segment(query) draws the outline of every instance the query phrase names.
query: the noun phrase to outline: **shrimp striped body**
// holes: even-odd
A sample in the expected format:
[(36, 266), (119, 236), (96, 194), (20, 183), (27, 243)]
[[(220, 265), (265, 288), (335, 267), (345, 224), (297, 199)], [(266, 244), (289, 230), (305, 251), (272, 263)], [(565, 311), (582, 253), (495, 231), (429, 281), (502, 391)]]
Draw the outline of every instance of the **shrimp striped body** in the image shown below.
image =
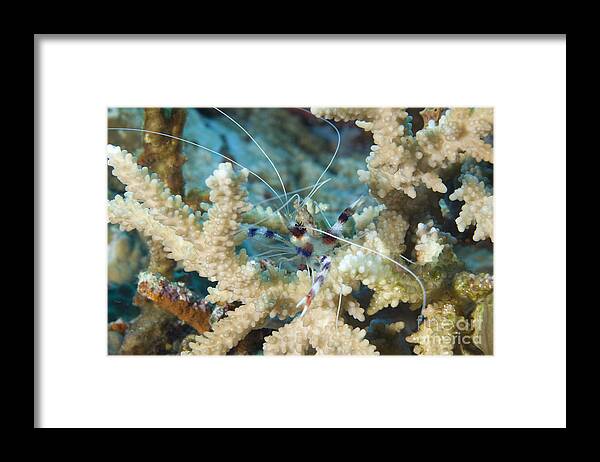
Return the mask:
[(301, 300), (300, 300), (296, 306), (299, 307), (305, 305), (300, 317), (302, 317), (310, 306), (313, 300), (318, 293), (329, 271), (331, 265), (331, 261), (330, 257), (326, 256), (321, 256), (320, 261), (321, 265), (319, 273), (318, 273), (312, 286), (307, 295)]
[(248, 237), (251, 238), (258, 236), (261, 236), (267, 239), (277, 240), (282, 241), (287, 241), (282, 236), (278, 234), (273, 231), (263, 227), (248, 227)]
[[(295, 216), (296, 220), (288, 226), (289, 240), (276, 233), (263, 227), (255, 226), (248, 228), (248, 238), (262, 237), (269, 240), (277, 240), (293, 246), (292, 257), (284, 260), (297, 259), (297, 269), (308, 270), (313, 278), (313, 282), (308, 294), (297, 303), (296, 307), (305, 306), (300, 316), (304, 315), (314, 299), (318, 294), (329, 272), (332, 259), (328, 256), (338, 244), (343, 235), (343, 227), (355, 213), (364, 200), (362, 196), (340, 213), (335, 223), (327, 228), (327, 232), (316, 231), (315, 219), (304, 202), (296, 201), (294, 205), (296, 212)], [(320, 270), (315, 277), (312, 269), (318, 265)]]
[[(342, 230), (344, 225), (354, 214), (359, 206), (364, 202), (364, 198), (361, 197), (348, 207), (339, 215), (337, 220), (335, 224), (330, 228), (329, 227), (328, 233), (339, 237), (342, 235)], [(325, 244), (330, 245), (334, 245), (336, 242), (336, 238), (324, 234), (321, 238)]]

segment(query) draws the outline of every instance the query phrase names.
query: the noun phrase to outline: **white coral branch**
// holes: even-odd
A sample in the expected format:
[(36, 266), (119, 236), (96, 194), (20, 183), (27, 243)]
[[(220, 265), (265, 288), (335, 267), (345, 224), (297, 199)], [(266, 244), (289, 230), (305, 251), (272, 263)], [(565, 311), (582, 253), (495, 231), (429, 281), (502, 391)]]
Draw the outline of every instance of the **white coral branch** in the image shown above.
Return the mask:
[(456, 108), (448, 110), (441, 118), (438, 126), (426, 127), (413, 136), (406, 130), (408, 114), (403, 108), (312, 108), (313, 114), (322, 117), (346, 121), (355, 120), (357, 126), (373, 134), (374, 144), (366, 161), (369, 169), (357, 171), (360, 181), (368, 184), (373, 194), (382, 199), (394, 190), (401, 191), (413, 200), (417, 194), (417, 188), (422, 185), (435, 192), (444, 193), (448, 191), (440, 175), (442, 170), (469, 157), (479, 161), (493, 162), (492, 146), (485, 138), (493, 132), (493, 110), (489, 108)]
[(310, 345), (308, 339), (309, 328), (305, 326), (302, 318), (297, 318), (265, 338), (263, 350), (265, 355), (298, 354), (306, 354)]
[(477, 225), (472, 240), (477, 241), (489, 238), (493, 241), (493, 195), (491, 194), (483, 181), (479, 181), (478, 178), (470, 174), (464, 174), (462, 177), (462, 186), (454, 191), (449, 197), (453, 201), (457, 200), (466, 202), (461, 209), (459, 216), (456, 220), (457, 227), (462, 233), (468, 227), (472, 225)]
[(108, 165), (113, 166), (113, 175), (126, 185), (127, 197), (131, 200), (139, 202), (143, 207), (147, 208), (154, 218), (159, 222), (170, 227), (179, 235), (193, 243), (199, 241), (201, 229), (199, 222), (201, 216), (201, 212), (195, 212), (190, 207), (183, 203), (181, 196), (177, 195), (171, 195), (171, 191), (155, 174), (151, 174), (147, 167), (141, 167), (137, 164), (136, 159), (132, 154), (116, 146), (108, 145), (107, 149)]
[(235, 346), (254, 329), (261, 326), (268, 316), (270, 306), (272, 305), (267, 296), (262, 296), (254, 303), (250, 303), (241, 306), (231, 311), (227, 312), (226, 317), (215, 324), (213, 331), (204, 333), (195, 337), (195, 341), (189, 342), (188, 347), (191, 349), (181, 353), (185, 355), (195, 354), (210, 355), (224, 355)]
[[(133, 156), (119, 148), (108, 146), (109, 161), (119, 179), (127, 185), (126, 197), (117, 196), (108, 205), (109, 222), (118, 224), (125, 230), (135, 229), (163, 245), (169, 258), (182, 262), (185, 271), (195, 271), (201, 276), (218, 282), (217, 286), (209, 289), (208, 300), (215, 303), (229, 303), (238, 301), (244, 304), (214, 325), (214, 332), (208, 333), (190, 344), (189, 354), (224, 354), (241, 340), (250, 330), (262, 327), (269, 316), (284, 319), (297, 314), (300, 310), (296, 303), (309, 291), (311, 280), (308, 271), (297, 271), (295, 278), (272, 269), (268, 278), (261, 278), (259, 265), (248, 258), (244, 250), (236, 254), (235, 241), (244, 215), (251, 209), (244, 186), (249, 171), (234, 172), (231, 163), (222, 163), (206, 181), (212, 203), (202, 225), (186, 217), (188, 207), (178, 198), (173, 198), (160, 180), (137, 165)], [(293, 322), (266, 341), (266, 352), (276, 353), (307, 352), (307, 338), (319, 352), (328, 353), (347, 351), (361, 353), (374, 353), (374, 347), (370, 347), (360, 332), (338, 335), (323, 347), (324, 337), (331, 336), (337, 305), (337, 295), (341, 284), (344, 295), (348, 294), (356, 284), (333, 270), (331, 280), (326, 282), (303, 322), (309, 321), (313, 313), (327, 313), (327, 323), (313, 322), (310, 336), (298, 334), (296, 344), (286, 339), (288, 332), (303, 331)], [(364, 317), (362, 310), (348, 300), (342, 307), (359, 319)], [(342, 324), (341, 332), (348, 331)], [(348, 341), (348, 345), (337, 344)]]
[(453, 304), (440, 302), (429, 305), (424, 311), (425, 321), (419, 326), (418, 331), (405, 338), (408, 342), (417, 344), (414, 348), (414, 353), (418, 355), (453, 355), (454, 346), (455, 346), (460, 324), (464, 323), (464, 319), (456, 314), (456, 308)]

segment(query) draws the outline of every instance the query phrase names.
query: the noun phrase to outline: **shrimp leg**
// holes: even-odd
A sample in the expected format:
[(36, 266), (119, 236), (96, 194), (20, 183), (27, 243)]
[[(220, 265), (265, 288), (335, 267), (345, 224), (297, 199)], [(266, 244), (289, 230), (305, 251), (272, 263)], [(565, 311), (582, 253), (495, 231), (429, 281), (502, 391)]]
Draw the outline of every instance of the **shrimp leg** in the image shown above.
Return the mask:
[(303, 310), (299, 317), (303, 317), (306, 312), (310, 306), (314, 298), (318, 293), (329, 271), (331, 263), (331, 259), (327, 256), (323, 256), (320, 260), (320, 270), (316, 277), (312, 286), (307, 295), (301, 300), (297, 303), (296, 307), (304, 306)]

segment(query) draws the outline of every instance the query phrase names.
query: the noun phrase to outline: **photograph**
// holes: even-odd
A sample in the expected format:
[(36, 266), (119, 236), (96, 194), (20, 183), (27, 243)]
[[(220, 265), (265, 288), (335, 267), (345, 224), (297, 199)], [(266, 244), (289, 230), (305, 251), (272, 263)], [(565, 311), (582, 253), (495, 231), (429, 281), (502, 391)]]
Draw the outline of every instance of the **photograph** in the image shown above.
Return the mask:
[(108, 355), (493, 355), (493, 107), (273, 108), (214, 108), (108, 108), (108, 177)]

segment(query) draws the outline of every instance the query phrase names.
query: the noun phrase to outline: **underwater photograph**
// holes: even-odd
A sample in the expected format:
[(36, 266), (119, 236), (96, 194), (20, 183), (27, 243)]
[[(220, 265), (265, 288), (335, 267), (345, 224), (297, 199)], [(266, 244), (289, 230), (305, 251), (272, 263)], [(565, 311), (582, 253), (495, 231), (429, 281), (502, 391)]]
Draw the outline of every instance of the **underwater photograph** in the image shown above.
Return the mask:
[(107, 159), (108, 261), (107, 354), (116, 355), (493, 355), (493, 141), (494, 110), (488, 107), (266, 108), (112, 108), (108, 109)]

